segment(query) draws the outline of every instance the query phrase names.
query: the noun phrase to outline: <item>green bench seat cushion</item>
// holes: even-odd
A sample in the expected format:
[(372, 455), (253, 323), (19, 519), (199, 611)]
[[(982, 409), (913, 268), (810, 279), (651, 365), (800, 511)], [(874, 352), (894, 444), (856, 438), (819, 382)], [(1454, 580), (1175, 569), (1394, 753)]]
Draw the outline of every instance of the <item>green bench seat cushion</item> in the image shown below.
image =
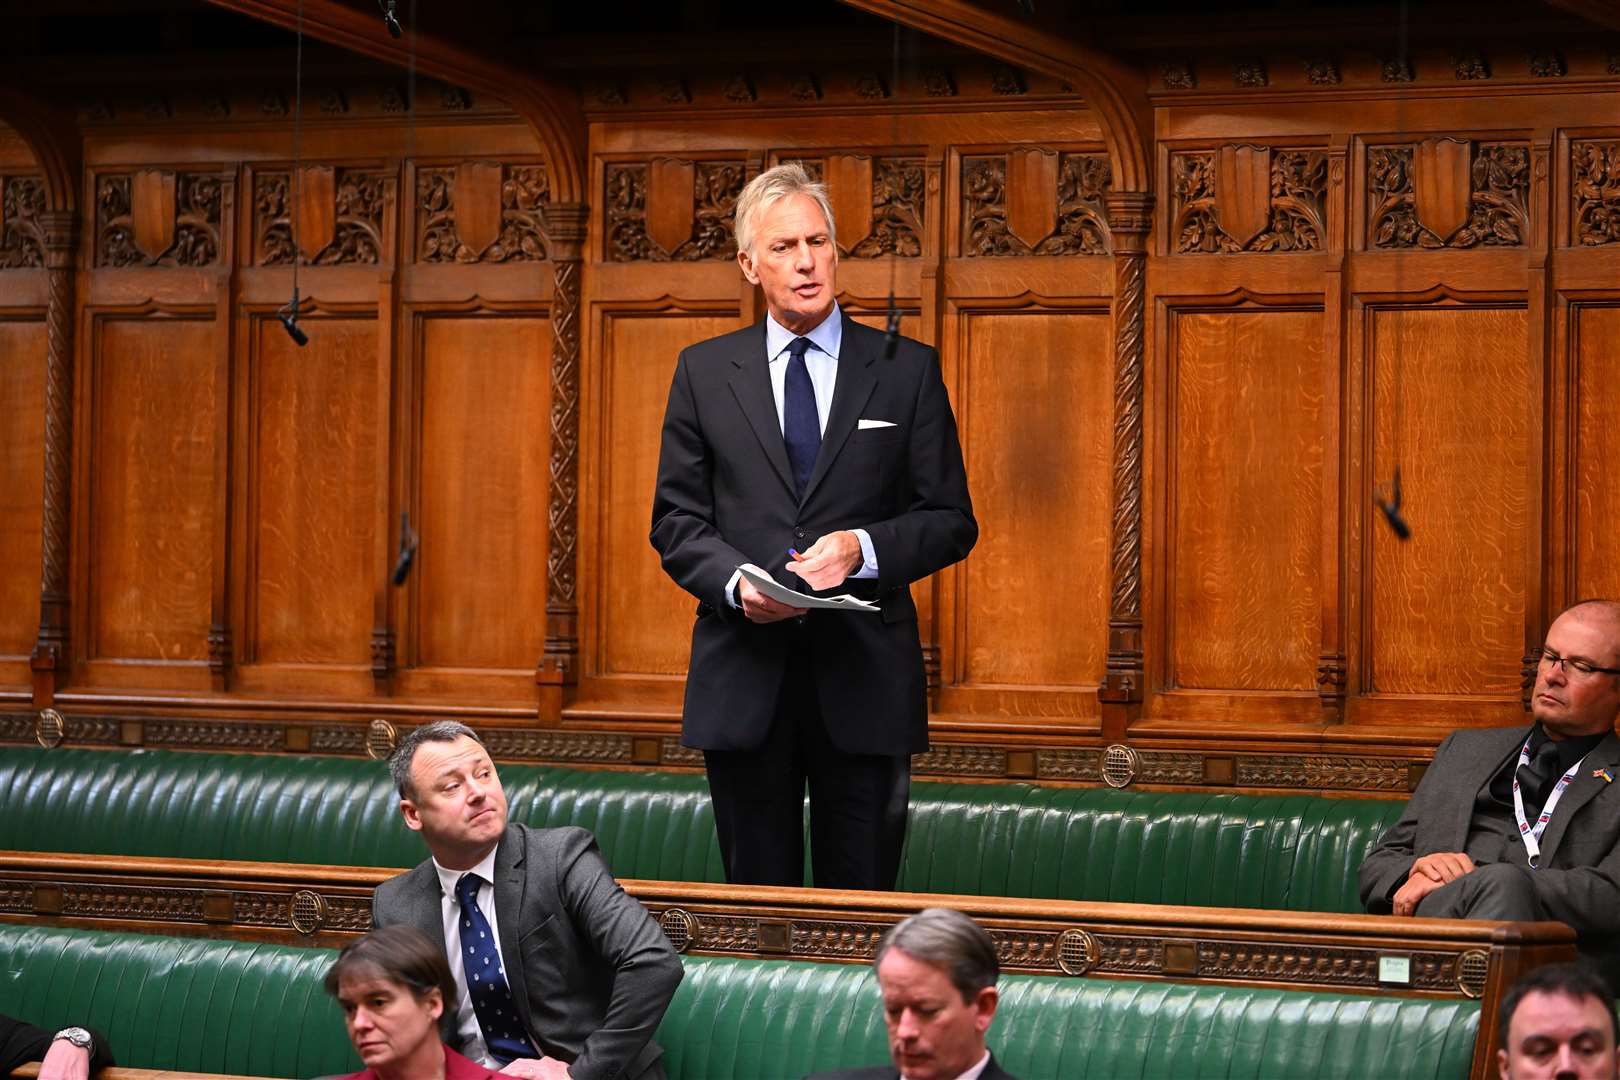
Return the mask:
[[(1380, 833), (1398, 818), (1404, 804), (1390, 800), (1049, 788), (1029, 784), (913, 784), (910, 824), (898, 887), (906, 891), (1339, 912), (1357, 912), (1356, 867)], [(425, 857), (422, 843), (402, 824), (385, 766), (369, 760), (315, 756), (8, 748), (0, 749), (0, 848), (108, 854), (386, 867), (410, 867)], [(590, 771), (508, 764), (500, 767), (513, 819), (537, 826), (576, 825), (594, 831), (616, 874), (623, 878), (707, 882), (724, 881), (704, 776), (681, 773)]]

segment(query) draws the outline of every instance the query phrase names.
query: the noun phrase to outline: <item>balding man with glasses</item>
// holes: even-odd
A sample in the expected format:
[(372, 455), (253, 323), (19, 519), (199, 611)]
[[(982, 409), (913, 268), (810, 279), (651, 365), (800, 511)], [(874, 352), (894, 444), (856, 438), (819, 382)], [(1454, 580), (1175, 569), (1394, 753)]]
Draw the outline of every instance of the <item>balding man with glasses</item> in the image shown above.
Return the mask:
[(1590, 599), (1570, 607), (1554, 621), (1545, 639), (1531, 702), (1534, 723), (1527, 728), (1456, 731), (1442, 743), (1399, 822), (1385, 834), (1360, 867), (1360, 896), (1370, 912), (1429, 917), (1562, 921), (1578, 931), (1581, 949), (1610, 959), (1620, 938), (1620, 783), (1620, 740), (1613, 729), (1620, 710), (1620, 602)]

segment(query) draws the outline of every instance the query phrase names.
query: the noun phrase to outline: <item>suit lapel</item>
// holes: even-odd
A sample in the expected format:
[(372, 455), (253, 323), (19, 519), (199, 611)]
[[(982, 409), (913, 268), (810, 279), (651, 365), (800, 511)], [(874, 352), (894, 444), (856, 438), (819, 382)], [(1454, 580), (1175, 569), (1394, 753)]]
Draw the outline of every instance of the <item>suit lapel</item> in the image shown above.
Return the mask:
[(1570, 823), (1578, 812), (1603, 789), (1611, 783), (1594, 774), (1597, 769), (1607, 769), (1612, 776), (1620, 765), (1620, 739), (1612, 731), (1583, 760), (1554, 810), (1541, 841), (1541, 866), (1550, 866), (1553, 857)]
[(495, 907), (499, 926), (498, 935), (506, 978), (519, 1014), (526, 1022), (529, 1014), (522, 961), (519, 946), (526, 877), (524, 870), (525, 848), (523, 835), (518, 826), (509, 825), (498, 846), (494, 871)]
[(755, 326), (756, 333), (749, 336), (752, 344), (746, 352), (733, 357), (732, 362), (737, 369), (730, 380), (731, 389), (766, 456), (791, 497), (794, 487), (769, 373), (763, 321)]
[(877, 383), (876, 375), (871, 371), (871, 365), (876, 356), (875, 352), (862, 347), (862, 338), (849, 318), (843, 315), (842, 335), (832, 404), (815, 465), (800, 505), (808, 503), (850, 436)]
[(428, 860), (412, 871), (414, 878), (410, 888), (401, 891), (401, 895), (410, 897), (410, 905), (404, 921), (421, 931), (432, 941), (444, 942), (447, 949), (452, 947), (445, 939), (442, 884), (432, 861)]
[(1477, 748), (1456, 772), (1460, 782), (1467, 789), (1451, 804), (1450, 841), (1442, 850), (1462, 851), (1466, 846), (1478, 793), (1522, 746), (1531, 728), (1526, 727), (1489, 732), (1493, 737), (1476, 742)]

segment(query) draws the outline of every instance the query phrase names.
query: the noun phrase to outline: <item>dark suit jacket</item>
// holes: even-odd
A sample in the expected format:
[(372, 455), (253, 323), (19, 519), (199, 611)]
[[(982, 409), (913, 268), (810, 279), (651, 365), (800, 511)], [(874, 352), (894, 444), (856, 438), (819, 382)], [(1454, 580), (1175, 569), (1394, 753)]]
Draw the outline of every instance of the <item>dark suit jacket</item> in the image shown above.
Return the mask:
[[(1540, 867), (1531, 874), (1538, 900), (1549, 918), (1571, 925), (1583, 939), (1612, 936), (1620, 927), (1620, 786), (1593, 774), (1603, 768), (1620, 781), (1620, 740), (1612, 732), (1588, 754), (1557, 806), (1542, 837)], [(1530, 727), (1456, 731), (1442, 743), (1400, 820), (1386, 832), (1359, 868), (1360, 900), (1374, 913), (1388, 913), (1390, 889), (1406, 878), (1417, 857), (1437, 852), (1465, 850), (1476, 796), (1484, 784), (1522, 747)]]
[[(663, 1075), (660, 1047), (651, 1039), (683, 975), (681, 962), (661, 930), (637, 901), (625, 894), (611, 875), (590, 832), (576, 828), (534, 829), (511, 823), (497, 849), (494, 889), (500, 948), (515, 1003), (532, 1043), (546, 1054), (569, 1063), (574, 1080), (610, 1080)], [(444, 941), (440, 882), (430, 860), (380, 885), (374, 893), (373, 925), (414, 925), (435, 941)]]
[[(819, 1073), (805, 1078), (805, 1080), (898, 1080), (900, 1074), (897, 1068), (891, 1065)], [(980, 1080), (1018, 1080), (999, 1066), (992, 1053), (989, 1061), (980, 1076)]]
[[(796, 498), (768, 372), (764, 323), (688, 347), (680, 354), (666, 407), (650, 538), (671, 578), (699, 600), (686, 687), (683, 743), (699, 749), (750, 750), (760, 746), (770, 728), (789, 649), (805, 649), (813, 666), (822, 711), (832, 742), (845, 753), (903, 755), (927, 749), (925, 682), (911, 583), (963, 558), (978, 538), (956, 428), (934, 349), (902, 337), (892, 360), (884, 357), (884, 334), (844, 318), (834, 394), (817, 461), (802, 500)], [(868, 530), (880, 570), (875, 583), (853, 579), (834, 589), (879, 601), (882, 614), (811, 611), (802, 626), (753, 624), (728, 603), (724, 591), (737, 565), (751, 561), (800, 592), (804, 583), (784, 570), (790, 548), (802, 549), (826, 533), (857, 527)], [(888, 421), (891, 427), (858, 428), (860, 419)]]
[[(50, 1048), (56, 1029), (48, 1031), (14, 1018), (0, 1015), (0, 1077), (9, 1077), (16, 1068), (24, 1063), (40, 1061)], [(107, 1046), (106, 1039), (98, 1032), (88, 1028), (94, 1041), (90, 1067), (92, 1075), (100, 1069), (111, 1067), (115, 1064)], [(70, 1026), (72, 1022), (65, 1022), (62, 1026)]]

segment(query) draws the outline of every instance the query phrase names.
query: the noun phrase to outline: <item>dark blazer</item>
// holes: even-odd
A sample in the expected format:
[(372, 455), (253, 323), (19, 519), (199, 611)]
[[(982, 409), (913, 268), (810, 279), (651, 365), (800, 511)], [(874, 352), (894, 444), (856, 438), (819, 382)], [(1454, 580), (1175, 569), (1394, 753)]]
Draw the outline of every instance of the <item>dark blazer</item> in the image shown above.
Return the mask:
[[(500, 947), (513, 997), (531, 1042), (545, 1054), (569, 1063), (574, 1080), (662, 1077), (661, 1048), (651, 1039), (684, 973), (679, 958), (656, 923), (613, 879), (591, 833), (579, 828), (534, 829), (510, 823), (497, 849), (494, 888)], [(431, 860), (380, 885), (374, 892), (373, 925), (414, 925), (435, 941), (444, 941), (440, 883)]]
[[(1620, 739), (1612, 732), (1588, 754), (1557, 806), (1542, 837), (1540, 867), (1530, 875), (1537, 897), (1548, 918), (1569, 924), (1582, 938), (1608, 937), (1620, 930), (1620, 785), (1593, 774), (1603, 768), (1620, 781)], [(1522, 748), (1530, 727), (1456, 731), (1442, 743), (1400, 820), (1386, 832), (1359, 868), (1360, 899), (1370, 912), (1388, 913), (1390, 890), (1407, 877), (1416, 858), (1435, 852), (1464, 851), (1477, 792)]]
[[(764, 323), (691, 346), (678, 359), (664, 422), (650, 538), (671, 578), (698, 599), (686, 687), (683, 744), (711, 750), (755, 750), (770, 730), (789, 649), (804, 650), (811, 659), (824, 719), (833, 742), (843, 753), (905, 755), (927, 749), (925, 681), (911, 584), (965, 557), (978, 537), (955, 424), (934, 349), (902, 337), (892, 360), (884, 358), (884, 334), (844, 318), (834, 395), (817, 461), (802, 500), (796, 498), (768, 372)], [(811, 611), (802, 626), (753, 624), (723, 594), (738, 564), (753, 562), (793, 589), (804, 590), (802, 581), (784, 569), (790, 548), (803, 548), (828, 532), (866, 528), (880, 568), (875, 582), (851, 579), (829, 593), (849, 592), (880, 602), (882, 614)], [(859, 428), (862, 419), (890, 422), (894, 426)]]
[[(891, 1065), (819, 1073), (805, 1078), (805, 1080), (899, 1080), (900, 1074), (897, 1068)], [(989, 1061), (980, 1076), (980, 1080), (1018, 1080), (1002, 1069), (992, 1053)]]
[[(55, 1030), (48, 1031), (12, 1017), (0, 1015), (0, 1077), (9, 1077), (16, 1068), (25, 1063), (41, 1061), (54, 1040)], [(92, 1054), (89, 1067), (92, 1075), (98, 1070), (111, 1067), (115, 1064), (104, 1037), (100, 1032), (87, 1028), (93, 1039)], [(70, 1021), (61, 1026), (72, 1026)]]

